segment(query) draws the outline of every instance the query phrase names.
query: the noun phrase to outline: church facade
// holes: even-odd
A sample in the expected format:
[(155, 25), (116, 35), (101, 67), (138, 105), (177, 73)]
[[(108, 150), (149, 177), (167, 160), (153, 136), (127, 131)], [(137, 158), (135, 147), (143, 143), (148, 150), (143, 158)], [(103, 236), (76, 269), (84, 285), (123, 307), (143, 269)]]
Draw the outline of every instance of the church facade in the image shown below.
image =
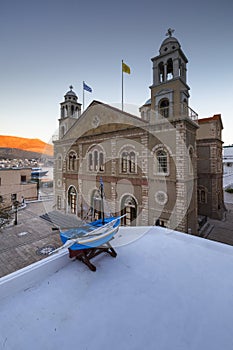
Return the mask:
[[(81, 106), (75, 93), (71, 87), (61, 105), (61, 112), (59, 122), (59, 137), (54, 143), (55, 158), (54, 173), (55, 204), (56, 210), (77, 215), (81, 218), (86, 218), (91, 209), (92, 214), (95, 218), (99, 217), (101, 210), (100, 199), (98, 190), (100, 181), (104, 181), (105, 200), (105, 211), (115, 214), (127, 214), (122, 220), (122, 225), (151, 225), (158, 224), (187, 233), (198, 234), (198, 215), (217, 216), (221, 218), (223, 207), (221, 181), (212, 182), (211, 185), (203, 184), (205, 175), (200, 170), (204, 163), (198, 160), (198, 146), (201, 150), (201, 140), (205, 138), (200, 131), (205, 123), (201, 123), (197, 115), (189, 105), (189, 87), (186, 80), (187, 66), (188, 61), (177, 39), (172, 36), (172, 32), (169, 28), (167, 37), (161, 44), (158, 55), (152, 59), (153, 69), (153, 82), (150, 87), (151, 97), (140, 109), (141, 117), (135, 116), (98, 101), (93, 101), (85, 111), (81, 114)], [(216, 140), (216, 152), (212, 152), (213, 158), (217, 158), (222, 147), (221, 138), (221, 115), (216, 126), (220, 132), (214, 141), (209, 140), (206, 144), (207, 148), (211, 148)], [(203, 209), (214, 197), (213, 192), (219, 197), (219, 205), (207, 212)], [(205, 204), (199, 190), (205, 188)], [(220, 169), (216, 178), (221, 179)], [(197, 179), (202, 174), (202, 181)]]

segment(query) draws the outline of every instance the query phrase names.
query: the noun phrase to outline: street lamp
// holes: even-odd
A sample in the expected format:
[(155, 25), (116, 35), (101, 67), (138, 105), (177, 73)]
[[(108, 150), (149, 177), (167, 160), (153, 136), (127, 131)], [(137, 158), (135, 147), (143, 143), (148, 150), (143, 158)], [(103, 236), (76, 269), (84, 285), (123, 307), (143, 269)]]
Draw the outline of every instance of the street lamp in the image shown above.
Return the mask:
[(15, 200), (13, 204), (14, 208), (15, 218), (14, 225), (17, 225), (18, 223), (18, 219), (17, 215), (18, 211), (18, 207), (20, 206), (20, 202), (16, 200), (16, 202)]

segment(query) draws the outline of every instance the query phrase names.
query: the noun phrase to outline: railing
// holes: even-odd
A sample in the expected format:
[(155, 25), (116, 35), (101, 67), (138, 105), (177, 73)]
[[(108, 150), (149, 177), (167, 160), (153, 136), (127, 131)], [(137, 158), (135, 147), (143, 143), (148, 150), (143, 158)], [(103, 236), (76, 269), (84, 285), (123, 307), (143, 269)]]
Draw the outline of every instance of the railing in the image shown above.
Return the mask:
[(198, 114), (191, 108), (184, 103), (180, 104), (182, 105), (183, 112), (186, 114), (187, 112), (187, 116), (191, 119), (195, 121), (198, 120)]
[[(179, 113), (177, 110), (176, 112), (176, 107), (175, 105), (171, 105), (164, 107), (158, 108), (156, 112), (155, 111), (156, 118), (160, 119), (165, 118), (169, 118), (170, 116), (174, 116), (174, 113), (178, 113), (182, 116), (185, 116), (189, 118), (194, 121), (197, 121), (198, 119), (198, 114), (191, 108), (185, 103), (180, 103)], [(153, 112), (151, 111), (150, 111), (151, 113)]]

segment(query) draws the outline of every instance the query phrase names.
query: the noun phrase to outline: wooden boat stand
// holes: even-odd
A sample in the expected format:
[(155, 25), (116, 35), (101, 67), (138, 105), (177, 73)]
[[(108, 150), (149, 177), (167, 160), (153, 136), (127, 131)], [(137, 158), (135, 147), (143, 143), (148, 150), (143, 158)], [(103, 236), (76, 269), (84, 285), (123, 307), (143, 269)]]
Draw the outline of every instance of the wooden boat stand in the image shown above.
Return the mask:
[(91, 263), (90, 260), (102, 253), (107, 253), (113, 257), (116, 257), (117, 255), (116, 251), (113, 248), (109, 242), (108, 242), (103, 245), (99, 247), (93, 248), (84, 249), (78, 250), (73, 250), (69, 248), (69, 256), (70, 258), (74, 258), (74, 257), (78, 260), (82, 262), (86, 265), (88, 266), (91, 271), (96, 271), (96, 266)]

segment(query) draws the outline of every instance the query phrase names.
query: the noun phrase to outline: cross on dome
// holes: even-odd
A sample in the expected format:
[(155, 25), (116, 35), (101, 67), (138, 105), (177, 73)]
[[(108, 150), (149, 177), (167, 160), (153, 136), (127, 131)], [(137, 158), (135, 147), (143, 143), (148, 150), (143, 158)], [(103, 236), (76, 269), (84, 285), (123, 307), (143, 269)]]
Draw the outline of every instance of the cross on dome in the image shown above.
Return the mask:
[(71, 84), (69, 87), (72, 91), (73, 87)]

